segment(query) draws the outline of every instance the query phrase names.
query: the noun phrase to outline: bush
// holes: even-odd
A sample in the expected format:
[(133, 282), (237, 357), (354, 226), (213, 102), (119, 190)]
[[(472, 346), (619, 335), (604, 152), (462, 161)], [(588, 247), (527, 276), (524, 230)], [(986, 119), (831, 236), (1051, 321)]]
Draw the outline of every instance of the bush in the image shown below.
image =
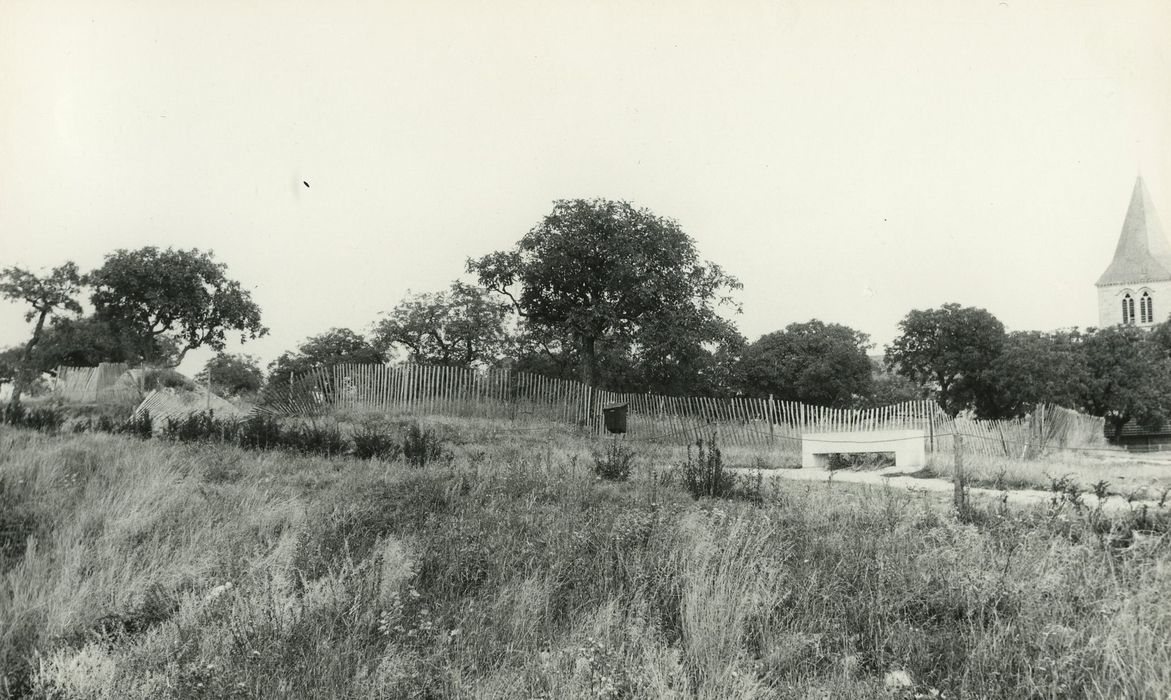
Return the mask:
[(121, 433), (146, 440), (153, 436), (153, 420), (148, 410), (143, 410), (142, 412), (132, 415), (122, 427)]
[(681, 475), (684, 487), (694, 498), (706, 497), (717, 498), (726, 498), (732, 496), (735, 489), (735, 475), (724, 469), (721, 452), (718, 447), (714, 433), (707, 443), (701, 437), (696, 442), (696, 452), (694, 459), (690, 444), (688, 447), (687, 458), (680, 466)]
[(283, 435), (279, 421), (274, 417), (258, 414), (254, 414), (240, 424), (238, 440), (241, 448), (259, 450), (272, 449), (278, 447), (282, 444)]
[(23, 404), (19, 403), (15, 403), (4, 406), (0, 411), (0, 422), (10, 425), (17, 426), (23, 426), (26, 414), (26, 410)]
[(593, 470), (596, 475), (605, 480), (618, 481), (624, 481), (629, 478), (631, 471), (631, 465), (635, 456), (634, 451), (614, 440), (609, 442), (605, 450), (601, 452), (596, 452), (593, 456), (594, 461)]
[(402, 446), (402, 453), (409, 465), (417, 467), (425, 467), (428, 462), (452, 458), (451, 454), (444, 449), (443, 441), (436, 432), (429, 428), (421, 428), (418, 423), (413, 423), (408, 428)]
[(4, 407), (2, 411), (2, 422), (10, 425), (28, 428), (48, 433), (57, 433), (65, 421), (65, 415), (61, 411), (51, 408), (43, 408), (27, 409), (21, 402)]
[(390, 461), (402, 455), (402, 446), (393, 436), (373, 426), (366, 426), (352, 435), (354, 446), (354, 456), (360, 459), (376, 459)]
[(181, 418), (168, 418), (165, 426), (162, 431), (163, 436), (169, 439), (181, 442), (209, 442), (213, 441), (234, 442), (239, 431), (239, 426), (236, 421), (228, 419), (217, 419), (211, 410), (190, 413)]
[(282, 441), (282, 445), (287, 448), (305, 454), (314, 454), (328, 457), (343, 454), (347, 451), (347, 444), (338, 427), (320, 427), (314, 424), (304, 424), (298, 427), (285, 431)]

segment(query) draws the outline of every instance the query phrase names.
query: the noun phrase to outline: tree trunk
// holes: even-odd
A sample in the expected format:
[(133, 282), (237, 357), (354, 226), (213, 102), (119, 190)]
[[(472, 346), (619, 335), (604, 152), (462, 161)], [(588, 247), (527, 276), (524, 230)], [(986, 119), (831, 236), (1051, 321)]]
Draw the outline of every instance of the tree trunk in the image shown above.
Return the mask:
[(1122, 436), (1123, 429), (1130, 416), (1125, 416), (1113, 417), (1108, 418), (1112, 426), (1115, 445), (1120, 444)]
[[(176, 358), (170, 363), (165, 364), (165, 368), (170, 369), (176, 369), (182, 362), (189, 350), (194, 349), (189, 345), (183, 347)], [(157, 357), (147, 364), (156, 365), (162, 365), (163, 363), (159, 362)]]
[(586, 415), (589, 421), (589, 425), (593, 426), (593, 422), (595, 409), (594, 404), (594, 389), (596, 358), (596, 337), (583, 335), (580, 339), (581, 353), (580, 377), (582, 382), (587, 388)]
[(13, 391), (9, 405), (14, 408), (20, 404), (20, 400), (25, 386), (25, 381), (31, 371), (30, 364), (33, 349), (39, 341), (49, 310), (45, 308), (39, 315), (32, 337), (26, 345), (21, 358), (20, 364), (13, 381)]
[(596, 365), (596, 337), (582, 335), (580, 342), (582, 356), (580, 370), (580, 379), (583, 383), (592, 388), (594, 385)]

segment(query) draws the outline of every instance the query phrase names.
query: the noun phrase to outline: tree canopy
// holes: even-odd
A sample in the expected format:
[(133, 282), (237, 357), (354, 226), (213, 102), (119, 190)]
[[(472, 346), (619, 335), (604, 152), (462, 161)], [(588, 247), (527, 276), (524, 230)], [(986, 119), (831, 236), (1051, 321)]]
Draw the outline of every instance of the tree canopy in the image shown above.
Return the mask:
[(1130, 326), (1116, 326), (1088, 331), (1082, 343), (1087, 372), (1086, 390), (1083, 396), (1082, 407), (1094, 415), (1103, 416), (1113, 430), (1116, 439), (1120, 437), (1123, 426), (1132, 419), (1143, 428), (1154, 429), (1171, 417), (1171, 361), (1158, 342), (1158, 338), (1141, 329)]
[(783, 330), (764, 335), (745, 349), (741, 363), (745, 394), (756, 396), (774, 395), (777, 399), (837, 407), (848, 407), (864, 400), (871, 393), (872, 365), (865, 351), (872, 346), (866, 334), (839, 324), (827, 324), (815, 319), (808, 322), (791, 324)]
[(230, 354), (219, 352), (207, 361), (202, 369), (195, 377), (196, 382), (203, 385), (210, 381), (213, 391), (218, 394), (230, 397), (253, 395), (261, 389), (264, 377), (256, 358), (246, 354)]
[(59, 366), (94, 366), (103, 362), (123, 362), (133, 365), (142, 363), (145, 356), (161, 359), (162, 364), (173, 365), (178, 354), (178, 350), (171, 339), (164, 336), (141, 336), (133, 329), (126, 327), (115, 327), (109, 322), (89, 316), (79, 318), (57, 317), (45, 328), (40, 340), (30, 356), (29, 364), (41, 371), (52, 371)]
[(456, 281), (446, 290), (434, 293), (412, 294), (399, 303), (387, 316), (376, 324), (371, 344), (386, 355), (396, 347), (405, 348), (411, 362), (459, 366), (488, 365), (498, 362), (508, 350), (509, 338), (506, 327), (510, 306), (496, 300), (484, 289)]
[(326, 332), (309, 338), (299, 346), (296, 351), (286, 351), (269, 365), (269, 381), (287, 381), (290, 376), (296, 376), (315, 368), (343, 364), (356, 364), (385, 363), (385, 355), (359, 334), (347, 328), (333, 328)]
[(24, 387), (38, 372), (31, 361), (33, 352), (40, 340), (47, 320), (51, 315), (64, 311), (80, 313), (82, 309), (76, 298), (80, 288), (81, 278), (75, 263), (67, 262), (44, 275), (39, 275), (19, 267), (8, 267), (0, 272), (0, 297), (27, 304), (29, 308), (25, 315), (26, 322), (34, 322), (34, 329), (17, 362), (17, 367), (13, 370), (14, 388), (11, 400), (12, 404), (18, 404)]
[(949, 303), (938, 309), (912, 310), (899, 324), (900, 334), (886, 350), (886, 363), (892, 371), (931, 389), (944, 410), (954, 417), (962, 410), (974, 407), (982, 393), (987, 390), (985, 374), (1002, 350), (1005, 340), (1004, 325), (986, 310)]
[(1090, 378), (1082, 343), (1083, 336), (1075, 331), (1049, 332), (1021, 331), (1007, 335), (1002, 350), (993, 360), (983, 376), (985, 389), (976, 400), (976, 412), (983, 418), (1006, 418), (1023, 416), (1039, 404), (1051, 403), (1070, 408), (1080, 407)]
[[(734, 305), (727, 294), (741, 285), (714, 263), (700, 261), (694, 242), (674, 221), (622, 201), (576, 199), (556, 201), (553, 211), (519, 241), (515, 248), (468, 260), (468, 271), (477, 274), (481, 285), (506, 297), (528, 323), (575, 346), (581, 380), (594, 386), (600, 341), (631, 350), (658, 345), (661, 351), (655, 361), (675, 365), (685, 361), (678, 346), (699, 347), (720, 341), (725, 327), (715, 322), (717, 305)], [(673, 344), (662, 343), (662, 328), (676, 328)]]
[(197, 250), (164, 250), (151, 246), (132, 251), (121, 249), (107, 255), (103, 265), (86, 276), (86, 282), (94, 288), (91, 297), (96, 316), (118, 328), (132, 329), (144, 342), (142, 353), (146, 361), (158, 363), (166, 359), (158, 356), (149, 339), (162, 336), (175, 343), (179, 351), (173, 362), (178, 365), (189, 350), (204, 346), (223, 351), (227, 333), (239, 331), (241, 342), (268, 334), (261, 322), (260, 309), (240, 283), (226, 277), (226, 265), (215, 261), (212, 253)]

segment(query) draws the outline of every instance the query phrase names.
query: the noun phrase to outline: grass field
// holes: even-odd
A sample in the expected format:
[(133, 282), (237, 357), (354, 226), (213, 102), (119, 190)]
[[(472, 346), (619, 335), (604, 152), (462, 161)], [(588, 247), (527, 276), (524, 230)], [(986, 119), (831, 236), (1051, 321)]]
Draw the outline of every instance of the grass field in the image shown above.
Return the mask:
[[(1061, 452), (1056, 450), (1040, 459), (1032, 460), (972, 455), (965, 456), (965, 475), (972, 484), (999, 489), (1049, 489), (1063, 480), (1085, 492), (1099, 491), (1137, 499), (1155, 500), (1166, 499), (1171, 489), (1171, 462), (1161, 461), (1156, 457), (1136, 457), (1122, 451)], [(953, 455), (945, 453), (929, 455), (926, 475), (952, 479), (955, 473)]]
[(600, 482), (592, 472), (591, 443), (566, 435), (514, 435), (455, 425), (445, 428), (453, 458), (434, 466), (323, 458), (87, 434), (52, 437), (0, 426), (0, 696), (68, 698), (311, 697), (370, 698), (552, 698), (1171, 697), (1171, 550), (1162, 513), (1136, 513), (1121, 519), (1051, 507), (1024, 512), (982, 511), (961, 523), (937, 501), (879, 488), (767, 482), (763, 502), (691, 499), (663, 466), (669, 455), (645, 450), (629, 483)]

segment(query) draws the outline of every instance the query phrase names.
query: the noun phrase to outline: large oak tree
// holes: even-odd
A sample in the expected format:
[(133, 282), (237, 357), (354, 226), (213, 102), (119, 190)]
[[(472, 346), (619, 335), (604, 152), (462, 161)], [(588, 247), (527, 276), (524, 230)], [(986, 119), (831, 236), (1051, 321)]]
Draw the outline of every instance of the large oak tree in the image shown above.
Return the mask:
[[(142, 353), (146, 362), (178, 365), (189, 350), (205, 346), (223, 351), (228, 332), (239, 332), (241, 342), (268, 334), (261, 322), (260, 309), (240, 283), (227, 277), (225, 264), (216, 261), (210, 251), (162, 249), (152, 246), (134, 250), (120, 249), (106, 256), (104, 264), (85, 278), (93, 290), (91, 298), (97, 317), (119, 328), (130, 329), (144, 340)], [(174, 358), (158, 357), (152, 338), (165, 337), (177, 345), (178, 353)]]
[(410, 362), (446, 365), (466, 366), (494, 364), (503, 357), (510, 343), (505, 324), (510, 312), (508, 305), (500, 302), (484, 289), (455, 281), (448, 289), (440, 292), (409, 295), (376, 324), (372, 337), (372, 346), (387, 355), (396, 346), (406, 349)]
[(1000, 354), (1005, 341), (1004, 325), (987, 310), (950, 303), (937, 309), (913, 310), (899, 323), (900, 334), (886, 350), (886, 364), (892, 371), (932, 390), (945, 411), (952, 416), (975, 406), (982, 393), (987, 391), (986, 373)]
[(64, 311), (80, 313), (82, 309), (76, 298), (80, 288), (81, 278), (75, 263), (68, 262), (43, 275), (39, 275), (19, 267), (9, 267), (0, 272), (0, 297), (27, 304), (29, 308), (25, 315), (26, 322), (34, 322), (34, 327), (29, 341), (25, 344), (14, 372), (13, 393), (11, 399), (13, 405), (19, 404), (24, 387), (36, 373), (31, 360), (35, 348), (40, 341), (47, 321), (52, 315)]
[(1020, 331), (1008, 335), (1001, 351), (984, 373), (984, 390), (976, 399), (976, 411), (982, 418), (1003, 418), (1020, 417), (1030, 412), (1039, 404), (1051, 403), (1070, 408), (1079, 408), (1091, 377), (1083, 345), (1084, 335), (1075, 331), (1046, 332)]
[(745, 349), (741, 362), (745, 393), (756, 396), (772, 395), (779, 399), (832, 407), (849, 407), (866, 400), (872, 392), (872, 364), (866, 352), (871, 345), (867, 334), (839, 324), (827, 324), (815, 319), (808, 322), (791, 324), (783, 330), (764, 335)]
[(663, 351), (654, 361), (668, 365), (685, 361), (685, 353), (665, 341), (665, 329), (674, 329), (672, 342), (692, 348), (713, 346), (723, 338), (727, 326), (718, 322), (717, 306), (734, 305), (728, 294), (741, 285), (717, 265), (700, 259), (693, 240), (672, 220), (618, 200), (557, 200), (552, 211), (512, 248), (468, 261), (468, 271), (477, 274), (481, 285), (508, 298), (525, 321), (535, 329), (573, 345), (581, 381), (596, 386), (599, 345), (603, 343), (635, 350), (656, 345)]
[(1088, 377), (1083, 397), (1083, 408), (1093, 415), (1104, 416), (1116, 440), (1121, 437), (1123, 426), (1132, 420), (1145, 429), (1154, 430), (1171, 418), (1171, 360), (1160, 345), (1159, 337), (1132, 326), (1116, 326), (1088, 331), (1081, 345)]

